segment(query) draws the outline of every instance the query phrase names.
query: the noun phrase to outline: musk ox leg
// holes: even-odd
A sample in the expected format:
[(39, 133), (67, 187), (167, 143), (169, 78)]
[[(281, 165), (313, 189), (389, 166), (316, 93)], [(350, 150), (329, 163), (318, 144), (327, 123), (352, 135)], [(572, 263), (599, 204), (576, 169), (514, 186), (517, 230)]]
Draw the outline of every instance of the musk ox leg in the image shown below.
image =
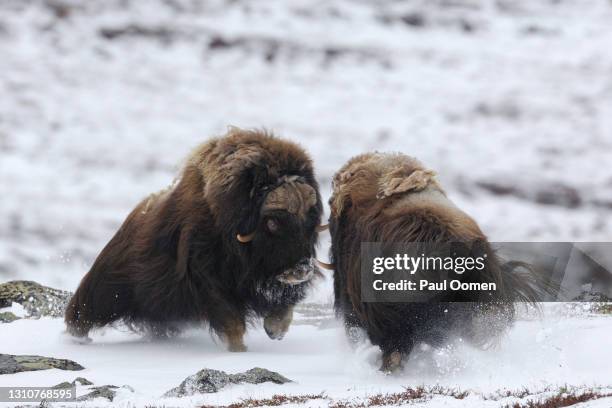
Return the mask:
[(293, 312), (294, 306), (292, 305), (286, 308), (274, 310), (264, 318), (264, 328), (270, 339), (280, 340), (284, 337), (288, 330), (293, 318)]
[(399, 371), (403, 368), (403, 358), (409, 355), (414, 345), (414, 340), (409, 336), (404, 336), (398, 337), (396, 333), (385, 333), (382, 342), (378, 343), (382, 351), (382, 363), (380, 369), (380, 371), (387, 373), (391, 373)]
[(352, 312), (344, 312), (344, 326), (346, 335), (350, 345), (354, 347), (362, 343), (367, 337), (365, 330), (362, 326), (361, 323), (355, 313), (351, 311)]
[(387, 352), (383, 351), (382, 364), (379, 370), (386, 373), (390, 373), (398, 371), (402, 368), (402, 360), (403, 356), (401, 352), (397, 351)]
[(232, 319), (225, 322), (223, 326), (223, 335), (224, 339), (227, 343), (228, 351), (233, 352), (246, 352), (247, 348), (244, 342), (243, 338), (246, 331), (246, 325), (244, 320), (236, 319)]

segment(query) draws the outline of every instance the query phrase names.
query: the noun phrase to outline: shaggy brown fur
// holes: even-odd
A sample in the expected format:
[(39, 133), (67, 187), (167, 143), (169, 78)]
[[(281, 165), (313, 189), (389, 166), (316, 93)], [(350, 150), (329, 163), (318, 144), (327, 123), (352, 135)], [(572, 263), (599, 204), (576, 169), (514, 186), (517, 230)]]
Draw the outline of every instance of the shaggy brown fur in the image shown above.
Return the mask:
[[(291, 285), (280, 282), (277, 277), (298, 267), (307, 268), (315, 254), (315, 246), (322, 205), (310, 158), (299, 146), (259, 131), (248, 131), (232, 128), (227, 135), (208, 141), (197, 148), (189, 158), (178, 181), (170, 188), (146, 198), (129, 215), (117, 233), (102, 251), (80, 284), (66, 311), (65, 318), (70, 334), (86, 337), (90, 330), (120, 320), (138, 328), (145, 327), (158, 336), (174, 332), (187, 322), (207, 322), (214, 331), (226, 340), (231, 351), (245, 351), (243, 336), (250, 318), (263, 315), (266, 330), (271, 338), (280, 339), (288, 329), (294, 304), (304, 297), (309, 281)], [(238, 242), (236, 234), (249, 235), (249, 242)]]
[[(535, 300), (535, 292), (524, 282), (519, 274), (511, 271), (516, 264), (502, 264), (490, 247), (485, 236), (474, 220), (453, 204), (435, 179), (435, 174), (413, 158), (400, 154), (369, 153), (355, 157), (337, 172), (333, 180), (333, 194), (330, 200), (330, 230), (332, 237), (332, 259), (335, 266), (334, 281), (335, 305), (337, 312), (343, 316), (349, 333), (356, 328), (364, 328), (371, 341), (382, 349), (384, 371), (399, 368), (403, 356), (409, 353), (418, 341), (440, 346), (453, 332), (483, 344), (489, 334), (499, 333), (512, 321), (514, 313), (513, 300)], [(499, 289), (493, 302), (489, 297), (484, 304), (481, 291), (469, 296), (464, 292), (449, 292), (429, 303), (411, 303), (361, 302), (361, 287), (360, 246), (362, 242), (403, 243), (481, 243), (472, 248), (487, 256), (486, 270), (478, 274), (482, 282), (496, 282)]]

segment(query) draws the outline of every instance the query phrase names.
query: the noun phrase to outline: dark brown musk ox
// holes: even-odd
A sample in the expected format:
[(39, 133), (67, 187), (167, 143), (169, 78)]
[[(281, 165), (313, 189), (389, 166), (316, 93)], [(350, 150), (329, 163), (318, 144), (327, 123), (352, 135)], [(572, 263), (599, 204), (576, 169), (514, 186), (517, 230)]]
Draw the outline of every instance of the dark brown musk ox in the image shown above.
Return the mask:
[[(443, 345), (454, 335), (484, 346), (496, 334), (502, 334), (515, 317), (514, 301), (533, 302), (536, 298), (536, 292), (527, 265), (514, 262), (502, 262), (495, 254), (482, 231), (473, 219), (454, 205), (436, 180), (434, 172), (427, 169), (417, 160), (399, 153), (368, 153), (353, 158), (336, 173), (333, 179), (329, 226), (332, 240), (331, 256), (334, 272), (335, 309), (344, 319), (348, 335), (365, 331), (371, 342), (382, 350), (382, 371), (393, 371), (402, 367), (402, 358), (408, 355), (416, 344), (425, 343), (435, 347)], [(465, 243), (480, 255), (486, 254), (486, 269), (478, 273), (483, 282), (494, 282), (499, 286), (494, 298), (484, 299), (482, 292), (458, 292), (446, 291), (436, 296), (435, 301), (423, 302), (362, 302), (360, 246), (362, 242), (399, 243)]]
[(230, 351), (246, 351), (243, 339), (247, 325), (259, 316), (264, 318), (264, 328), (271, 339), (282, 339), (292, 319), (294, 305), (304, 298), (313, 276), (320, 274), (313, 261), (322, 208), (321, 199), (311, 160), (300, 146), (267, 133), (231, 128), (225, 136), (209, 140), (195, 149), (186, 162), (179, 177), (172, 186), (145, 199), (136, 206), (115, 235), (98, 256), (90, 270), (84, 277), (66, 310), (65, 319), (69, 334), (86, 338), (90, 330), (121, 320), (132, 327), (163, 336), (176, 332), (187, 323), (205, 323), (226, 342)]

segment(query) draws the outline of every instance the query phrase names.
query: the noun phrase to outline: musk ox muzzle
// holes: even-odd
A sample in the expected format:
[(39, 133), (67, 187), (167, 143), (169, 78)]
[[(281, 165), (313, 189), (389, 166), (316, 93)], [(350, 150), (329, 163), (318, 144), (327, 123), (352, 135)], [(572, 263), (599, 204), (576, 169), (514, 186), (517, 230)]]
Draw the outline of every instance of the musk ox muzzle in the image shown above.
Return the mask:
[(314, 258), (306, 258), (298, 262), (294, 267), (289, 268), (275, 278), (280, 282), (289, 285), (296, 285), (304, 283), (311, 280), (316, 274), (316, 269), (315, 262), (316, 262)]

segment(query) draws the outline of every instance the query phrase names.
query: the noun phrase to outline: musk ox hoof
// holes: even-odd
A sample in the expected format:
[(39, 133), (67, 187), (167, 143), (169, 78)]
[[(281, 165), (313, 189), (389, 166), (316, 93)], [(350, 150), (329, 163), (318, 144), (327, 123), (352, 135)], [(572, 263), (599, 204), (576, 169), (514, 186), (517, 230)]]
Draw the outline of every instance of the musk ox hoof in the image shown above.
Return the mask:
[(356, 327), (346, 327), (345, 331), (348, 339), (351, 346), (356, 346), (365, 342), (367, 338), (367, 334), (362, 328)]
[(269, 338), (275, 340), (282, 340), (286, 333), (288, 332), (290, 324), (291, 324), (293, 315), (293, 308), (289, 308), (288, 310), (284, 311), (284, 313), (273, 314), (268, 316), (264, 318), (264, 328)]
[(88, 344), (93, 342), (93, 341), (90, 337), (86, 336), (87, 337), (75, 338), (74, 337), (74, 341), (79, 344)]
[(79, 336), (74, 334), (69, 331), (64, 332), (64, 334), (66, 340), (72, 343), (79, 344), (87, 344), (92, 343), (93, 340), (88, 336), (87, 335), (83, 336)]
[(288, 330), (282, 331), (275, 331), (270, 329), (266, 327), (264, 327), (267, 334), (270, 339), (277, 340), (282, 340), (287, 331)]
[(233, 352), (246, 352), (248, 349), (246, 345), (242, 344), (232, 344), (228, 345), (228, 351)]
[(90, 344), (93, 340), (88, 336), (89, 332), (89, 328), (87, 330), (71, 326), (67, 326), (66, 330), (63, 334), (66, 339), (73, 343), (80, 344)]
[(68, 324), (66, 328), (65, 334), (70, 337), (75, 341), (86, 344), (92, 342), (92, 339), (88, 335), (90, 331), (90, 326), (86, 325), (78, 325)]
[(391, 374), (400, 371), (402, 367), (402, 354), (397, 351), (391, 352), (393, 353), (383, 355), (383, 361), (380, 370), (381, 371), (387, 374)]

